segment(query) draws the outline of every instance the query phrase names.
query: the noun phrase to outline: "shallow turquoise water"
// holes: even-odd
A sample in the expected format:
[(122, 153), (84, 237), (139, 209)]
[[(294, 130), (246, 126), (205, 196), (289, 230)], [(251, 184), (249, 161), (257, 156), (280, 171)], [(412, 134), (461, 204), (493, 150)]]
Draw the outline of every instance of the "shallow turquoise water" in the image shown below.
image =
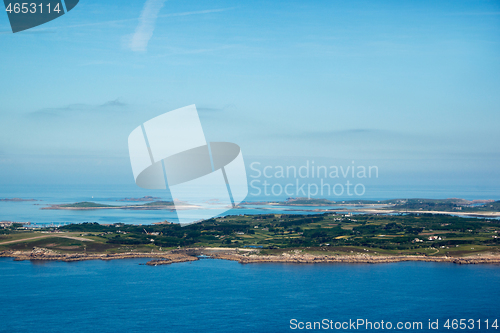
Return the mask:
[[(7, 220), (21, 222), (30, 222), (41, 226), (46, 224), (81, 223), (85, 222), (149, 224), (166, 220), (177, 223), (177, 216), (174, 211), (166, 210), (153, 210), (149, 211), (137, 210), (45, 210), (39, 209), (52, 204), (71, 203), (85, 201), (91, 201), (109, 205), (130, 204), (137, 204), (141, 202), (125, 202), (117, 200), (125, 198), (138, 198), (148, 195), (161, 198), (161, 200), (172, 200), (167, 191), (155, 190), (145, 190), (133, 185), (131, 186), (97, 186), (87, 185), (71, 186), (67, 185), (7, 186), (0, 186), (0, 198), (12, 198), (35, 199), (39, 201), (16, 202), (0, 201), (0, 220)], [(455, 188), (443, 189), (436, 188), (424, 190), (417, 188), (401, 188), (388, 186), (377, 189), (372, 195), (361, 198), (346, 197), (342, 198), (330, 198), (336, 200), (368, 199), (375, 200), (418, 197), (433, 198), (462, 197), (468, 199), (500, 199), (498, 190), (486, 189), (476, 189), (460, 190)], [(232, 209), (222, 215), (283, 213), (298, 214), (312, 214), (317, 207), (303, 207), (299, 208), (311, 211), (302, 211), (297, 207), (282, 207), (259, 206), (255, 205), (242, 209)], [(246, 200), (251, 201), (285, 200), (287, 198), (264, 197), (253, 197), (249, 195)], [(202, 217), (198, 211), (192, 210), (193, 219), (196, 220)], [(334, 209), (338, 206), (322, 207), (324, 208)]]

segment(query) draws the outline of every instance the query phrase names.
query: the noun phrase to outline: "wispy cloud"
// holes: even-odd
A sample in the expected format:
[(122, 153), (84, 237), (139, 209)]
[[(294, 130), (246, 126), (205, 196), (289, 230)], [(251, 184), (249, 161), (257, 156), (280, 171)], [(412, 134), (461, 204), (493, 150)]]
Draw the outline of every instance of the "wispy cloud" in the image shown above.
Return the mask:
[(352, 128), (354, 129), (336, 130), (313, 130), (315, 131), (308, 130), (298, 131), (294, 131), (290, 133), (273, 134), (270, 136), (277, 136), (281, 137), (285, 136), (289, 139), (308, 140), (314, 140), (338, 137), (347, 137), (351, 138), (360, 137), (376, 137), (374, 136), (381, 137), (397, 136), (399, 133), (393, 131), (380, 129), (358, 128)]
[(448, 14), (450, 15), (463, 15), (480, 16), (485, 16), (496, 15), (500, 15), (500, 12), (498, 11), (491, 11), (489, 12), (456, 12)]
[(132, 35), (129, 46), (132, 51), (139, 52), (146, 52), (149, 41), (152, 38), (155, 27), (155, 24), (160, 10), (163, 6), (166, 0), (147, 0), (144, 6), (139, 19), (139, 23), (134, 34)]
[(210, 13), (221, 12), (234, 9), (237, 7), (229, 7), (227, 8), (214, 9), (195, 11), (185, 12), (168, 14), (164, 15), (160, 15), (159, 17), (176, 16), (184, 16), (200, 14), (206, 14)]
[(109, 101), (102, 104), (98, 105), (87, 104), (81, 103), (70, 104), (65, 106), (59, 107), (46, 108), (34, 111), (27, 114), (30, 117), (45, 118), (49, 118), (60, 117), (66, 115), (79, 113), (86, 112), (102, 112), (106, 109), (114, 110), (128, 106), (129, 105), (117, 99)]
[(197, 108), (198, 112), (220, 112), (224, 110), (221, 108), (204, 107), (203, 107), (199, 107)]
[(350, 129), (340, 130), (302, 130), (288, 131), (287, 133), (277, 132), (269, 134), (269, 137), (278, 140), (282, 140), (300, 142), (331, 143), (333, 141), (347, 145), (358, 145), (361, 143), (364, 145), (371, 145), (379, 143), (401, 143), (404, 141), (416, 141), (418, 138), (411, 134), (407, 133), (402, 133), (395, 131), (383, 129), (355, 128)]
[(228, 117), (230, 114), (234, 114), (237, 109), (237, 107), (233, 104), (228, 104), (220, 107), (208, 106), (201, 106), (197, 107), (198, 112), (204, 116), (221, 116)]
[(110, 101), (109, 101), (105, 103), (100, 105), (102, 107), (123, 107), (127, 106), (127, 104), (123, 102), (121, 102), (117, 97), (117, 99)]

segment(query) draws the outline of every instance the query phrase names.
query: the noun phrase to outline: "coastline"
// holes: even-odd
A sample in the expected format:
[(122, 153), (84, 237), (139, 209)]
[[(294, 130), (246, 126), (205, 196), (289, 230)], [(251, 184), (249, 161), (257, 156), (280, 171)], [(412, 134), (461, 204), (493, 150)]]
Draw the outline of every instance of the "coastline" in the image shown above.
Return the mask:
[(235, 261), (242, 264), (263, 263), (282, 263), (305, 264), (327, 263), (360, 264), (373, 264), (415, 261), (422, 262), (437, 262), (461, 264), (500, 264), (500, 255), (488, 255), (461, 257), (455, 257), (441, 256), (437, 257), (425, 256), (381, 256), (359, 255), (334, 255), (336, 256), (303, 254), (260, 255), (249, 252), (242, 254), (237, 249), (229, 248), (220, 248), (216, 250), (212, 248), (192, 248), (174, 250), (162, 253), (156, 252), (132, 252), (107, 254), (91, 253), (81, 253), (63, 254), (42, 248), (36, 248), (31, 251), (0, 251), (0, 257), (10, 257), (17, 261), (32, 260), (69, 262), (91, 260), (106, 260), (140, 258), (151, 258), (146, 264), (152, 266), (200, 260), (197, 255), (201, 255), (208, 259), (217, 259)]
[(248, 256), (236, 255), (226, 255), (222, 254), (213, 256), (214, 259), (221, 259), (237, 261), (242, 264), (261, 263), (293, 263), (304, 264), (327, 263), (339, 263), (350, 264), (354, 263), (367, 264), (391, 263), (413, 261), (426, 262), (439, 262), (461, 264), (500, 264), (500, 256), (455, 257), (448, 257), (444, 256), (440, 257), (418, 256), (372, 256), (366, 255), (340, 256), (326, 256), (302, 255), (263, 256), (252, 255)]
[(120, 259), (143, 258), (152, 258), (164, 260), (166, 262), (173, 263), (191, 261), (197, 261), (198, 257), (168, 252), (162, 253), (133, 252), (101, 254), (99, 253), (79, 253), (63, 254), (42, 248), (36, 248), (31, 251), (14, 251), (10, 250), (6, 251), (0, 251), (0, 257), (9, 257), (14, 258), (14, 261), (36, 260), (45, 261), (60, 261), (69, 262), (91, 260), (109, 260)]

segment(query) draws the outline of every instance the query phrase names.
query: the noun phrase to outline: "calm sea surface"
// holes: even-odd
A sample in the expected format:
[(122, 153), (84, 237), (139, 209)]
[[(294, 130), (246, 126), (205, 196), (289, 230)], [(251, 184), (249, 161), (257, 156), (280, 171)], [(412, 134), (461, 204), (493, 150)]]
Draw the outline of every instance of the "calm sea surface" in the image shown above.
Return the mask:
[[(81, 223), (85, 222), (149, 224), (166, 220), (177, 223), (177, 216), (175, 211), (163, 210), (85, 210), (81, 211), (67, 210), (45, 210), (39, 209), (53, 204), (70, 203), (88, 201), (112, 205), (129, 204), (140, 204), (144, 202), (128, 202), (118, 201), (124, 198), (140, 198), (146, 196), (161, 198), (157, 200), (172, 200), (168, 192), (157, 190), (144, 190), (132, 184), (131, 186), (101, 186), (85, 185), (71, 186), (67, 185), (5, 186), (0, 186), (0, 198), (10, 198), (35, 199), (39, 201), (16, 202), (0, 201), (0, 220), (7, 220), (19, 222), (30, 222), (34, 224), (46, 224)], [(362, 197), (333, 197), (332, 200), (351, 200), (355, 199), (380, 200), (399, 198), (442, 198), (459, 197), (470, 200), (479, 199), (500, 199), (500, 193), (497, 189), (473, 188), (466, 189), (455, 187), (444, 188), (412, 187), (414, 188), (388, 186), (384, 187), (380, 186), (369, 191)], [(294, 207), (253, 206), (242, 209), (232, 209), (222, 215), (282, 213), (307, 214), (317, 214), (313, 210), (319, 207)], [(285, 200), (287, 197), (268, 197), (264, 196), (256, 197), (249, 194), (247, 201), (262, 201)], [(203, 217), (202, 211), (192, 210), (190, 212), (195, 220)], [(335, 209), (339, 207), (320, 207), (326, 209)]]
[[(446, 319), (500, 320), (500, 265), (461, 265), (440, 263), (350, 264), (243, 264), (219, 260), (202, 260), (195, 262), (152, 267), (143, 265), (148, 260), (138, 259), (66, 263), (62, 262), (15, 262), (7, 258), (0, 258), (0, 332), (292, 332), (289, 321), (296, 318), (297, 322), (311, 322), (326, 319), (341, 323), (359, 319), (377, 322), (392, 323), (423, 322), (423, 330), (405, 330), (426, 332), (429, 320), (439, 321), (439, 332), (455, 331), (443, 328)], [(480, 330), (476, 329), (454, 330), (473, 332), (500, 332), (491, 328), (486, 331), (484, 321)], [(364, 326), (358, 329), (367, 331)]]
[[(143, 265), (148, 259), (75, 262), (16, 262), (8, 258), (0, 258), (0, 332), (298, 332), (299, 323), (330, 321), (340, 324), (361, 319), (373, 323), (390, 322), (394, 327), (399, 323), (422, 322), (423, 329), (402, 331), (437, 332), (463, 331), (474, 332), (500, 332), (491, 327), (487, 331), (485, 321), (500, 320), (500, 265), (481, 265), (463, 266), (439, 263), (408, 263), (365, 265), (316, 264), (312, 265), (276, 264), (257, 264), (243, 265), (230, 261), (209, 260), (154, 267)], [(34, 223), (74, 223), (85, 222), (114, 223), (118, 222), (147, 224), (164, 220), (175, 221), (176, 213), (168, 211), (132, 211), (126, 210), (66, 211), (40, 210), (44, 205), (84, 201), (117, 204), (119, 199), (149, 195), (169, 200), (164, 192), (146, 191), (136, 187), (2, 186), (0, 190), (0, 199), (17, 197), (40, 200), (35, 202), (0, 202), (0, 220), (27, 221)], [(442, 198), (457, 196), (469, 199), (498, 199), (498, 192), (481, 190), (458, 193), (452, 189), (425, 191), (388, 188), (362, 199), (383, 199), (413, 197)], [(249, 214), (279, 212), (292, 212), (289, 207), (277, 207), (273, 210), (255, 206), (242, 210), (233, 210), (226, 214)], [(462, 330), (447, 329), (443, 326), (447, 319), (474, 319), (474, 328)], [(429, 318), (433, 323), (438, 319), (439, 330), (428, 330)], [(358, 326), (359, 330), (370, 331), (364, 326)], [(253, 201), (276, 199), (263, 197)], [(476, 321), (481, 320), (481, 331)]]

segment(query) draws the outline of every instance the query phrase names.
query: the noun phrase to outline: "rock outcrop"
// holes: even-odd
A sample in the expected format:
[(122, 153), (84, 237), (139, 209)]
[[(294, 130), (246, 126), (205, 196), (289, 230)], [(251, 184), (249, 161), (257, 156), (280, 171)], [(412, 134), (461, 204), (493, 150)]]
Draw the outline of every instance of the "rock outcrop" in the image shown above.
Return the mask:
[(253, 254), (249, 255), (231, 254), (217, 254), (212, 258), (237, 261), (242, 264), (257, 263), (368, 263), (372, 264), (379, 263), (390, 263), (408, 261), (437, 262), (446, 262), (460, 264), (500, 264), (500, 256), (457, 257), (440, 257), (418, 256), (381, 256), (359, 255), (340, 255), (336, 256), (318, 255), (299, 254), (269, 255), (257, 255)]
[(48, 249), (35, 247), (32, 251), (0, 251), (0, 257), (13, 257), (15, 261), (32, 260), (57, 261), (63, 261), (68, 262), (88, 260), (97, 260), (95, 259), (105, 260), (138, 258), (151, 258), (167, 260), (171, 262), (171, 263), (197, 260), (196, 257), (183, 254), (176, 254), (169, 252), (135, 252), (113, 253), (58, 253)]
[(381, 256), (359, 255), (330, 255), (292, 254), (284, 253), (281, 255), (260, 255), (249, 252), (245, 253), (241, 253), (234, 249), (216, 249), (210, 248), (180, 249), (167, 252), (154, 252), (148, 253), (142, 252), (108, 253), (104, 254), (96, 253), (58, 253), (48, 249), (35, 247), (32, 251), (0, 251), (0, 257), (13, 257), (15, 261), (30, 260), (63, 261), (69, 262), (74, 261), (93, 260), (97, 259), (104, 260), (138, 258), (149, 258), (153, 259), (146, 264), (152, 266), (199, 260), (198, 255), (211, 258), (235, 261), (243, 264), (258, 263), (302, 263), (306, 264), (317, 263), (389, 263), (409, 261), (434, 262), (444, 262), (460, 264), (500, 264), (500, 255), (485, 255), (474, 257), (420, 256)]

